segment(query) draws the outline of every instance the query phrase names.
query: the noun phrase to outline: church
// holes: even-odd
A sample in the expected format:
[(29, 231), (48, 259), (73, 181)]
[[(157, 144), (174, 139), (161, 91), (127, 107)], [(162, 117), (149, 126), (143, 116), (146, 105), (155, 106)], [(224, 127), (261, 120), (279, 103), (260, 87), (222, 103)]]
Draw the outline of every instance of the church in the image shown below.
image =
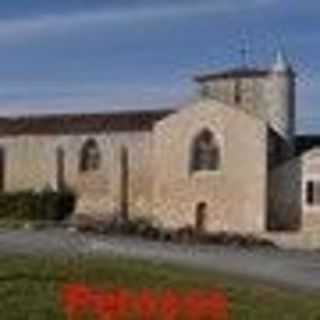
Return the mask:
[(78, 199), (74, 215), (88, 215), (109, 218), (116, 215), (124, 215), (128, 217), (146, 217), (157, 225), (167, 228), (194, 227), (200, 230), (263, 233), (274, 230), (320, 230), (320, 139), (314, 136), (297, 136), (295, 132), (295, 74), (292, 66), (280, 52), (271, 66), (263, 69), (251, 67), (244, 67), (194, 76), (197, 87), (193, 101), (181, 108), (113, 113), (49, 115), (10, 117), (0, 117), (0, 187), (3, 192), (30, 190), (40, 191), (46, 188), (58, 190), (68, 187), (75, 191)]

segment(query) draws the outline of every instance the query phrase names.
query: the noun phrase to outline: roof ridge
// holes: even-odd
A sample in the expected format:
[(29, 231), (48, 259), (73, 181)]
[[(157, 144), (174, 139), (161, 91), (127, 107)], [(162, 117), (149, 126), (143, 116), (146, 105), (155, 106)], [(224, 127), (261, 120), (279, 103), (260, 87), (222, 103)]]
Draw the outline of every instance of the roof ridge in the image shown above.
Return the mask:
[(197, 82), (201, 82), (214, 79), (224, 78), (243, 77), (262, 76), (266, 76), (270, 74), (271, 72), (268, 68), (252, 67), (234, 67), (236, 68), (232, 68), (214, 72), (202, 74), (203, 75), (196, 75), (193, 79)]
[(152, 109), (130, 110), (120, 110), (108, 112), (99, 111), (91, 112), (66, 113), (53, 113), (31, 114), (20, 115), (6, 116), (0, 116), (0, 121), (3, 120), (30, 119), (53, 118), (59, 118), (66, 117), (70, 118), (99, 116), (103, 117), (110, 116), (132, 115), (153, 114), (160, 114), (168, 112), (173, 112), (176, 110), (173, 108), (171, 109), (167, 108), (165, 109)]
[(153, 129), (154, 123), (162, 119), (175, 111), (174, 109), (168, 110), (159, 110), (137, 111), (133, 112), (109, 113), (56, 114), (52, 115), (22, 116), (11, 118), (0, 118), (0, 136), (21, 135), (37, 135), (80, 134), (106, 132), (119, 131), (149, 131)]

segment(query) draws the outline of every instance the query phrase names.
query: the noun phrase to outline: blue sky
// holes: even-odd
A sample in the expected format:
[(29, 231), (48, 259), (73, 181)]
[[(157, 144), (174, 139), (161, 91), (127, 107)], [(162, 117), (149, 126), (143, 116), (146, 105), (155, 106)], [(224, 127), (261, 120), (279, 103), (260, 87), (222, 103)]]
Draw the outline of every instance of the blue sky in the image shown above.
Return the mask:
[(320, 101), (320, 49), (319, 42), (320, 22), (320, 1), (282, 0), (110, 0), (1, 0), (0, 8), (0, 115), (64, 112), (88, 112), (131, 109), (164, 108), (182, 104), (195, 94), (192, 76), (198, 73), (236, 66), (241, 62), (240, 50), (245, 42), (249, 49), (249, 61), (251, 65), (267, 66), (271, 64), (278, 46), (282, 46), (298, 74), (297, 124), (299, 131), (320, 133), (320, 111), (318, 105)]

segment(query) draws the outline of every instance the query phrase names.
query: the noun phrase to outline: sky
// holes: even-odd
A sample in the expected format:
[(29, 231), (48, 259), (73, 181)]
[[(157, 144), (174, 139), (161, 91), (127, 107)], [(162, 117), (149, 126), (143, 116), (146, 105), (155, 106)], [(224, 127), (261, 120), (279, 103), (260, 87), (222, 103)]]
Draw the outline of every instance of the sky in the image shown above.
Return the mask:
[(196, 94), (196, 85), (192, 82), (193, 75), (239, 66), (242, 62), (241, 49), (247, 48), (247, 59), (250, 66), (267, 67), (271, 65), (278, 49), (282, 48), (297, 73), (297, 128), (299, 132), (320, 133), (320, 44), (320, 1), (313, 0), (127, 0), (0, 0), (0, 116), (52, 113), (92, 112), (164, 108), (170, 108), (183, 105)]

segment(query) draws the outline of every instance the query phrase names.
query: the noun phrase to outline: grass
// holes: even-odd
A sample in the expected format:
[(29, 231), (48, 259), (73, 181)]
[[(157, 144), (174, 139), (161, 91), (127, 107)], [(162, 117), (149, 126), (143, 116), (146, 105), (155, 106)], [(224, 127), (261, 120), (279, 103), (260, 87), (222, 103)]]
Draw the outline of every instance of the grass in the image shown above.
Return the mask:
[(116, 257), (80, 257), (71, 259), (63, 258), (41, 258), (18, 256), (0, 257), (0, 319), (9, 320), (54, 320), (65, 319), (59, 302), (58, 293), (64, 283), (77, 282), (83, 282), (93, 287), (105, 289), (121, 286), (135, 290), (148, 287), (158, 291), (168, 288), (174, 288), (186, 292), (194, 288), (208, 289), (213, 288), (218, 288), (226, 293), (231, 305), (231, 319), (256, 320), (285, 319), (292, 320), (296, 319), (313, 320), (320, 319), (320, 295), (300, 293), (296, 291), (276, 288), (269, 285), (253, 283), (242, 279), (229, 278), (225, 275), (217, 274), (170, 265)]

